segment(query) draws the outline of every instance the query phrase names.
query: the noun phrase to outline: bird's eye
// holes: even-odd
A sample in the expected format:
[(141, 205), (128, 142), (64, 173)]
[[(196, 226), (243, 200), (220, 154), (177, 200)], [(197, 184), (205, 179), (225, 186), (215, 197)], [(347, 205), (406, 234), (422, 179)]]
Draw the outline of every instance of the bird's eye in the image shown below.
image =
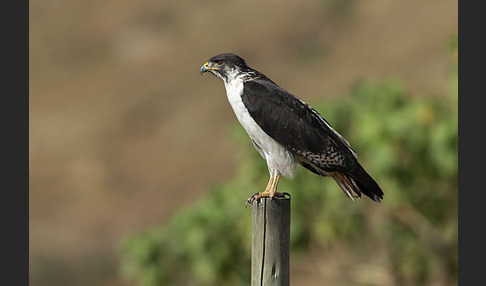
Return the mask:
[(222, 65), (223, 63), (223, 61), (221, 60), (219, 60), (215, 62), (219, 65)]

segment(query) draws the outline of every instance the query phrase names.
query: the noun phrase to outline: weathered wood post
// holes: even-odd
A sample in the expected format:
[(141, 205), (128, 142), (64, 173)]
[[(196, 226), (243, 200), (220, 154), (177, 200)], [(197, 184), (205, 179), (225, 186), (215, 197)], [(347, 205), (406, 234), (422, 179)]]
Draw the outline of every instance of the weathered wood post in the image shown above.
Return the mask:
[(290, 259), (289, 254), (290, 230), (290, 198), (263, 198), (252, 203), (252, 241), (251, 286), (269, 286), (273, 285), (284, 286), (289, 286)]

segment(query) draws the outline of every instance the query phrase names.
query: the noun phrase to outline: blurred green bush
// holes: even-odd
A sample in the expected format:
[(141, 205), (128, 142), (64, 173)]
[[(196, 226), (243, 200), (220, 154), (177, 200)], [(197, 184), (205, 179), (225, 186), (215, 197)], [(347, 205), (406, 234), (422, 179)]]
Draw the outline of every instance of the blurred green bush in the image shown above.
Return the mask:
[[(425, 285), (433, 282), (442, 285), (457, 283), (457, 211), (458, 173), (458, 127), (457, 58), (452, 57), (454, 63), (450, 80), (451, 91), (447, 94), (424, 97), (408, 94), (397, 79), (375, 83), (365, 82), (356, 85), (350, 95), (343, 99), (312, 104), (349, 142), (360, 157), (360, 161), (384, 190), (385, 196), (380, 205), (365, 198), (353, 203), (342, 192), (332, 179), (317, 176), (299, 167), (294, 180), (282, 179), (279, 189), (292, 194), (291, 253), (310, 251), (310, 246), (325, 247), (338, 241), (345, 245), (356, 261), (365, 261), (376, 254), (384, 254), (380, 266), (388, 272), (395, 285)], [(244, 201), (253, 193), (265, 186), (268, 179), (266, 164), (255, 150), (241, 127), (235, 126), (233, 136), (246, 150), (245, 157), (233, 179), (213, 188), (202, 200), (176, 213), (166, 225), (156, 226), (139, 233), (128, 235), (120, 241), (119, 250), (121, 256), (120, 273), (127, 280), (142, 286), (163, 285), (248, 285), (250, 280), (251, 254), (251, 209), (244, 209)], [(452, 46), (452, 54), (457, 56), (457, 41)]]

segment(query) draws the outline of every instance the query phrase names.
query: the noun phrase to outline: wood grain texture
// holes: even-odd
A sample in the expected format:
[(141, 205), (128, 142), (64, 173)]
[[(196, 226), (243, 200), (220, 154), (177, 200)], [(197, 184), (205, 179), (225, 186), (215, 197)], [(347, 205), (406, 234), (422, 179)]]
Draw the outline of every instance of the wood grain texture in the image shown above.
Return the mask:
[(251, 286), (259, 286), (280, 285), (285, 286), (289, 285), (290, 260), (289, 253), (290, 231), (290, 198), (263, 198), (252, 203), (252, 263)]

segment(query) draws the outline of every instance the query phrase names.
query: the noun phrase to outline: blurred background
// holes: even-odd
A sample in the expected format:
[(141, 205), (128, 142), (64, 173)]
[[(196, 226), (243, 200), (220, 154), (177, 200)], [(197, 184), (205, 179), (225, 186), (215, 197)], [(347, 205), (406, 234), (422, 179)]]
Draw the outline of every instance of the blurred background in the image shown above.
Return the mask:
[(199, 69), (210, 57), (223, 52), (233, 52), (245, 58), (248, 64), (312, 105), (352, 144), (362, 164), (383, 188), (386, 197), (379, 206), (366, 198), (351, 203), (334, 182), (299, 169), (296, 180), (281, 180), (280, 190), (292, 193), (291, 285), (418, 285), (457, 285), (457, 1), (445, 0), (417, 1), (353, 0), (287, 1), (151, 1), (35, 0), (29, 2), (30, 165), (29, 228), (29, 277), (31, 285), (249, 285), (250, 278), (251, 210), (243, 207), (248, 196), (264, 187), (268, 178), (266, 167), (232, 114), (222, 83), (213, 76), (199, 76)]

